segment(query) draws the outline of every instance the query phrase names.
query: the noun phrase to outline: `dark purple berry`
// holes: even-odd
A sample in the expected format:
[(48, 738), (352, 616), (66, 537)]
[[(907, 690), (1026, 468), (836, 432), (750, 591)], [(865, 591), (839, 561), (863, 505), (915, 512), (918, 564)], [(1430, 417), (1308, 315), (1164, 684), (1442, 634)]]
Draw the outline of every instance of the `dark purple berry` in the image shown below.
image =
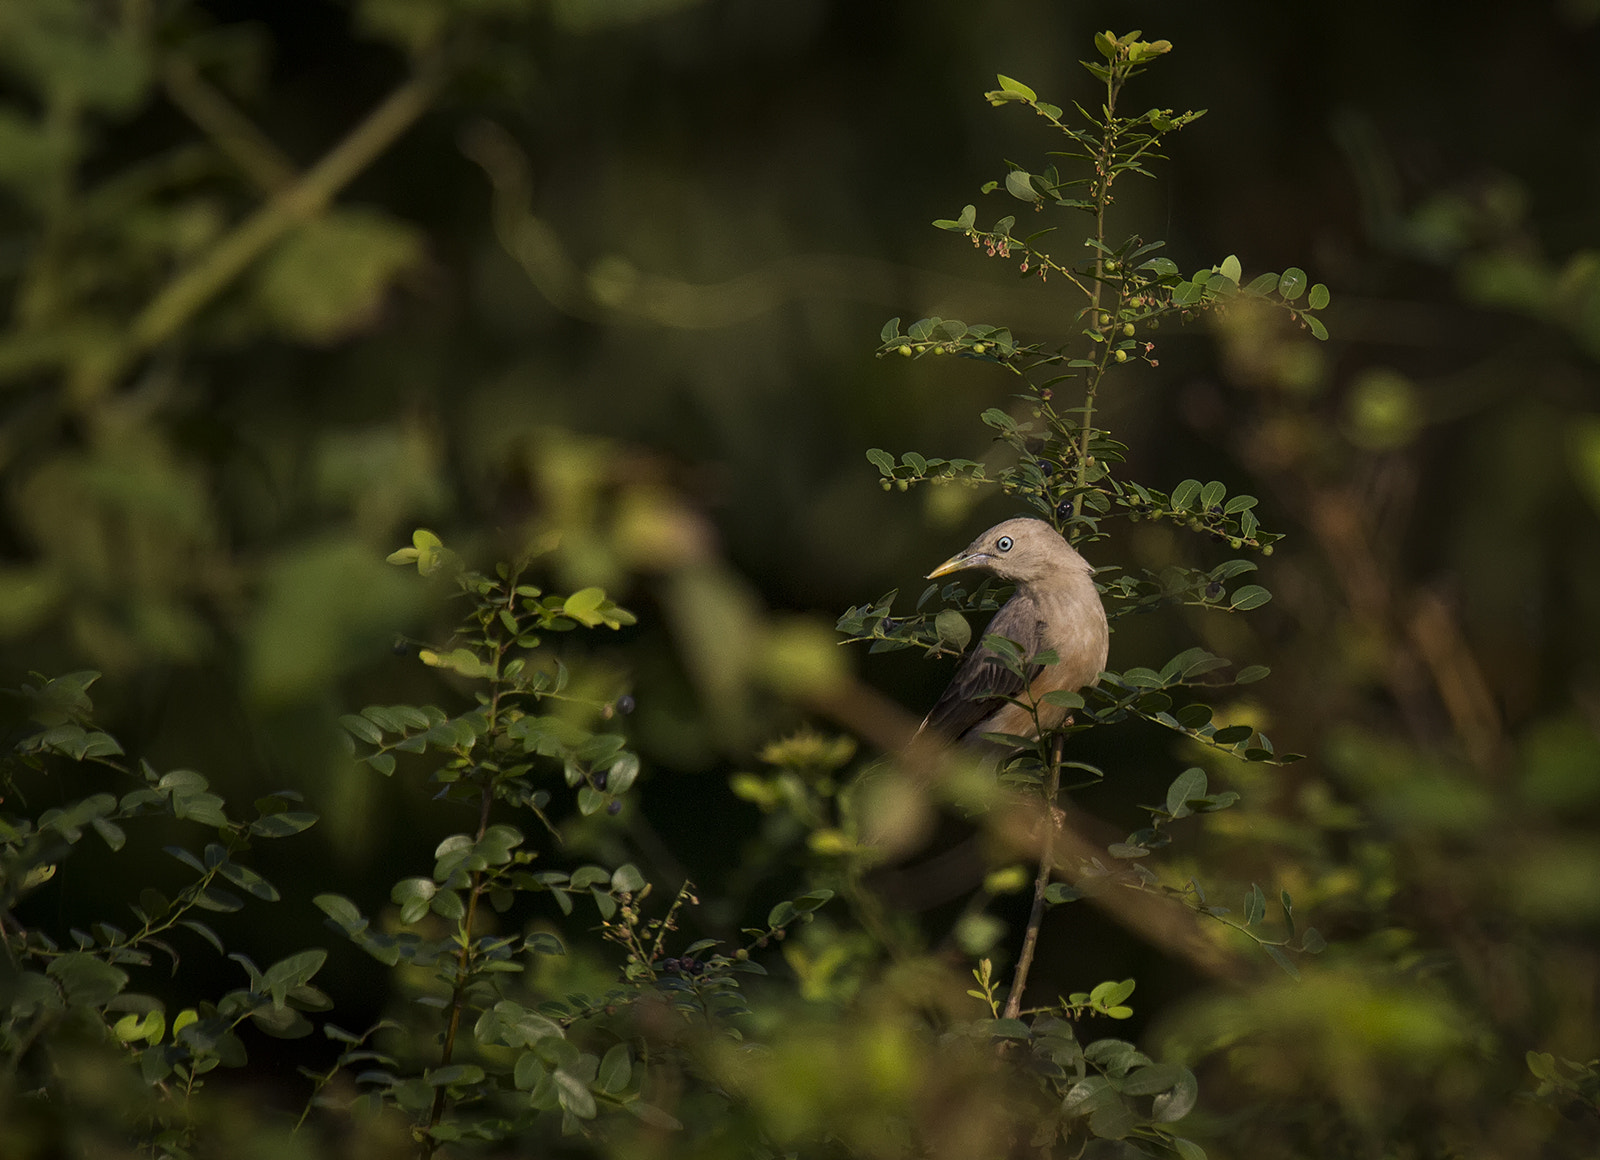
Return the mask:
[(606, 808), (608, 815), (614, 816), (620, 813), (622, 809), (622, 802), (617, 799), (613, 799), (608, 804)]
[(591, 783), (596, 790), (605, 790), (608, 780), (608, 771), (602, 770), (592, 774), (590, 778)]
[(1224, 590), (1223, 585), (1219, 582), (1214, 581), (1207, 585), (1205, 592), (1208, 599), (1217, 599), (1222, 595)]
[(625, 694), (616, 699), (615, 705), (617, 712), (626, 715), (631, 714), (634, 710), (636, 706), (635, 698), (631, 695)]

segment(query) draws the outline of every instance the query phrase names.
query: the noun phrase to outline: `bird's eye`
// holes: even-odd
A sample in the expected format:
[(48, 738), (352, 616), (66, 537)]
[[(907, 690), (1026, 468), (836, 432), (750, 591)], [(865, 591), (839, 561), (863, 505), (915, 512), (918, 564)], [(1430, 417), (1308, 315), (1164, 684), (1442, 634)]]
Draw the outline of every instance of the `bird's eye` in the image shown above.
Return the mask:
[(996, 545), (999, 551), (1006, 552), (1010, 550), (1013, 544), (1012, 538), (1008, 536), (1001, 536)]

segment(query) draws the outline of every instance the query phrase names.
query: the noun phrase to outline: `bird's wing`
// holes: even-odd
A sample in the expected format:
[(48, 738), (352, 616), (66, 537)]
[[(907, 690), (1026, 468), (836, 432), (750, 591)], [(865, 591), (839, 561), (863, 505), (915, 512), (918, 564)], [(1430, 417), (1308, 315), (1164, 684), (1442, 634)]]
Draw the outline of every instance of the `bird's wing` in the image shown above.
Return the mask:
[[(1020, 676), (1005, 666), (996, 652), (981, 643), (964, 658), (947, 688), (930, 711), (922, 727), (956, 740), (1004, 706), (1003, 698), (1020, 698), (1044, 666), (1026, 666), (1024, 676)], [(1018, 593), (996, 614), (985, 631), (985, 635), (999, 635), (1020, 645), (1025, 657), (1040, 650), (1043, 630), (1034, 602)]]

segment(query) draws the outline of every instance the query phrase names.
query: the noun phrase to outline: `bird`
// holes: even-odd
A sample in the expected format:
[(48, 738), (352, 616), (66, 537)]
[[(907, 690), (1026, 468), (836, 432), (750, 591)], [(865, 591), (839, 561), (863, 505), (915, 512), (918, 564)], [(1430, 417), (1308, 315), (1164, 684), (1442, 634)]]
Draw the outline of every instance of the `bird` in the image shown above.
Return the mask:
[(1053, 690), (1075, 691), (1095, 683), (1107, 663), (1109, 628), (1104, 606), (1092, 578), (1094, 569), (1047, 521), (1017, 517), (994, 525), (927, 575), (929, 580), (967, 569), (984, 570), (1016, 585), (1014, 594), (990, 621), (985, 634), (1003, 637), (1019, 644), (1025, 661), (1043, 650), (1054, 650), (1057, 663), (1026, 667), (1026, 680), (1005, 666), (996, 652), (983, 643), (968, 653), (918, 731), (961, 743), (979, 744), (987, 732), (1037, 739), (1040, 726), (1047, 730), (1060, 725), (1069, 715), (1065, 706), (1038, 705), (1038, 724), (1025, 704)]

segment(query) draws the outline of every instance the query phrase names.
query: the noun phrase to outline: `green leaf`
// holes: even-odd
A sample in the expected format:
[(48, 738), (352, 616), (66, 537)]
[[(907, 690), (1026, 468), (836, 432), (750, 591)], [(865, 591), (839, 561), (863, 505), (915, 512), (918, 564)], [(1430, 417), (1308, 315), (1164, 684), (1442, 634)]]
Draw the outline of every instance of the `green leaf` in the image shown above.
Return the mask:
[(1160, 688), (1165, 684), (1160, 675), (1153, 670), (1142, 667), (1135, 667), (1121, 674), (1122, 681), (1129, 686), (1135, 688)]
[(1103, 1139), (1122, 1140), (1139, 1126), (1139, 1117), (1128, 1107), (1119, 1101), (1096, 1108), (1090, 1115), (1088, 1123), (1089, 1129), (1094, 1135)]
[(1266, 904), (1264, 893), (1258, 884), (1253, 884), (1246, 896), (1244, 908), (1244, 921), (1247, 926), (1255, 925), (1264, 918)]
[(121, 827), (100, 817), (90, 818), (90, 824), (113, 852), (121, 849), (125, 843), (127, 837)]
[(121, 993), (128, 980), (127, 973), (110, 965), (94, 955), (85, 953), (70, 953), (52, 960), (45, 972), (59, 983), (65, 993), (68, 1003), (74, 1006), (103, 1006)]
[(646, 880), (637, 867), (630, 863), (625, 863), (614, 871), (611, 877), (610, 886), (614, 892), (636, 893), (642, 890), (646, 884)]
[(1202, 486), (1198, 480), (1186, 479), (1179, 483), (1173, 490), (1171, 494), (1171, 503), (1174, 509), (1181, 510), (1192, 510), (1196, 501), (1200, 496)]
[(878, 468), (881, 474), (887, 478), (893, 478), (895, 466), (894, 457), (884, 450), (877, 448), (873, 448), (866, 451), (866, 456), (871, 463)]
[(1242, 277), (1242, 265), (1236, 255), (1228, 255), (1216, 270), (1237, 285)]
[(597, 1113), (597, 1106), (593, 1095), (586, 1084), (579, 1078), (563, 1068), (559, 1068), (552, 1074), (560, 1106), (579, 1119), (593, 1119)]
[(327, 915), (332, 922), (348, 933), (365, 928), (367, 922), (354, 902), (347, 898), (336, 894), (326, 893), (313, 897), (313, 903)]
[(1314, 337), (1320, 341), (1326, 341), (1329, 335), (1325, 325), (1319, 318), (1311, 315), (1303, 315), (1303, 320)]
[(340, 717), (340, 724), (359, 739), (371, 745), (378, 745), (382, 743), (382, 731), (367, 717), (355, 714), (347, 714)]
[(985, 1024), (990, 1035), (994, 1038), (1000, 1038), (1026, 1040), (1031, 1038), (1031, 1033), (1027, 1025), (1017, 1018), (1003, 1018), (989, 1021)]
[(935, 618), (934, 626), (941, 644), (947, 645), (957, 651), (964, 651), (971, 639), (972, 630), (964, 615), (953, 609), (943, 609)]
[(1300, 297), (1306, 290), (1307, 277), (1304, 271), (1296, 267), (1291, 267), (1283, 272), (1279, 280), (1278, 290), (1281, 296), (1287, 301), (1293, 301)]
[(1170, 785), (1166, 797), (1166, 810), (1174, 819), (1188, 816), (1193, 812), (1187, 804), (1191, 800), (1206, 796), (1207, 786), (1207, 777), (1204, 771), (1197, 767), (1191, 767), (1181, 773)]
[(606, 601), (605, 591), (598, 587), (587, 587), (574, 593), (565, 600), (562, 611), (565, 615), (589, 627), (595, 627), (603, 622), (604, 618), (599, 611)]
[(224, 946), (219, 938), (209, 926), (196, 920), (179, 920), (181, 925), (193, 931), (204, 939), (220, 954), (226, 954)]
[(1268, 954), (1291, 978), (1297, 979), (1301, 976), (1297, 965), (1278, 946), (1271, 944), (1263, 944), (1263, 948)]
[(1132, 994), (1136, 987), (1136, 982), (1133, 978), (1117, 982), (1103, 982), (1092, 989), (1090, 993), (1090, 1003), (1097, 1008), (1110, 1007), (1120, 1005)]
[(607, 801), (607, 795), (596, 789), (591, 784), (585, 784), (578, 789), (577, 802), (580, 814), (585, 817), (591, 817), (606, 807)]
[(1039, 201), (1039, 194), (1032, 186), (1029, 174), (1021, 170), (1013, 170), (1007, 174), (1005, 181), (1007, 192), (1017, 199), (1032, 202)]
[(310, 812), (296, 811), (285, 811), (264, 815), (249, 825), (248, 830), (251, 835), (264, 838), (286, 837), (303, 831), (318, 823), (319, 815)]
[(422, 662), (430, 666), (446, 669), (470, 678), (484, 678), (491, 675), (492, 669), (481, 657), (465, 647), (459, 647), (448, 653), (440, 654), (433, 650), (425, 649), (419, 650), (418, 657)]
[(320, 949), (310, 949), (287, 957), (271, 965), (263, 974), (262, 989), (271, 995), (274, 1006), (283, 1007), (288, 992), (307, 983), (321, 969), (327, 958), (327, 951)]
[(1028, 101), (1037, 101), (1037, 95), (1033, 89), (1019, 81), (1001, 74), (997, 74), (997, 80), (1003, 92), (1014, 95)]
[(1132, 1070), (1118, 1085), (1121, 1092), (1129, 1096), (1149, 1096), (1168, 1091), (1182, 1081), (1187, 1069), (1178, 1064), (1168, 1063), (1157, 1063)]
[(661, 1109), (641, 1101), (636, 1100), (623, 1104), (624, 1108), (642, 1122), (656, 1128), (672, 1131), (682, 1130), (682, 1123)]
[[(1152, 1119), (1157, 1123), (1170, 1123), (1182, 1119), (1193, 1109), (1198, 1099), (1198, 1084), (1193, 1073), (1186, 1068), (1180, 1068), (1181, 1074), (1166, 1092), (1157, 1096), (1152, 1105)], [(1188, 1156), (1180, 1148), (1180, 1154)], [(1203, 1160), (1203, 1151), (1198, 1153)]]
[(1313, 310), (1319, 310), (1325, 308), (1331, 300), (1331, 294), (1326, 284), (1316, 283), (1310, 289), (1307, 300), (1308, 307)]
[(181, 861), (195, 870), (203, 874), (207, 872), (207, 867), (191, 852), (181, 847), (175, 846), (167, 846), (163, 848), (168, 854)]
[(1071, 710), (1083, 708), (1085, 703), (1081, 695), (1077, 692), (1060, 689), (1056, 689), (1048, 692), (1039, 698), (1039, 703), (1064, 708)]
[(254, 897), (271, 902), (278, 901), (280, 896), (276, 888), (267, 880), (250, 868), (235, 863), (228, 860), (220, 865), (219, 874)]
[(1004, 411), (997, 408), (989, 408), (980, 414), (980, 421), (992, 428), (1008, 433), (1015, 431), (1017, 427), (1016, 421)]
[(524, 943), (525, 947), (530, 953), (548, 955), (564, 956), (566, 952), (564, 947), (559, 938), (547, 931), (534, 931), (527, 936)]
[(516, 1088), (523, 1091), (529, 1091), (549, 1074), (543, 1062), (535, 1052), (527, 1051), (518, 1055), (513, 1070), (513, 1078)]
[(608, 768), (607, 792), (615, 796), (625, 793), (635, 782), (640, 771), (640, 758), (630, 751), (618, 754)]
[(611, 1095), (617, 1095), (627, 1089), (632, 1079), (632, 1063), (627, 1043), (617, 1043), (608, 1050), (600, 1063), (597, 1081), (601, 1090)]
[(880, 343), (887, 344), (899, 337), (899, 316), (886, 321), (880, 333)]
[(1232, 594), (1230, 600), (1230, 607), (1236, 611), (1247, 611), (1260, 607), (1271, 600), (1271, 593), (1263, 587), (1258, 585), (1246, 585), (1235, 590)]
[(545, 1015), (510, 1000), (501, 999), (480, 1017), (474, 1028), (475, 1039), (486, 1045), (530, 1046), (546, 1039), (564, 1040), (564, 1032), (558, 1023)]

